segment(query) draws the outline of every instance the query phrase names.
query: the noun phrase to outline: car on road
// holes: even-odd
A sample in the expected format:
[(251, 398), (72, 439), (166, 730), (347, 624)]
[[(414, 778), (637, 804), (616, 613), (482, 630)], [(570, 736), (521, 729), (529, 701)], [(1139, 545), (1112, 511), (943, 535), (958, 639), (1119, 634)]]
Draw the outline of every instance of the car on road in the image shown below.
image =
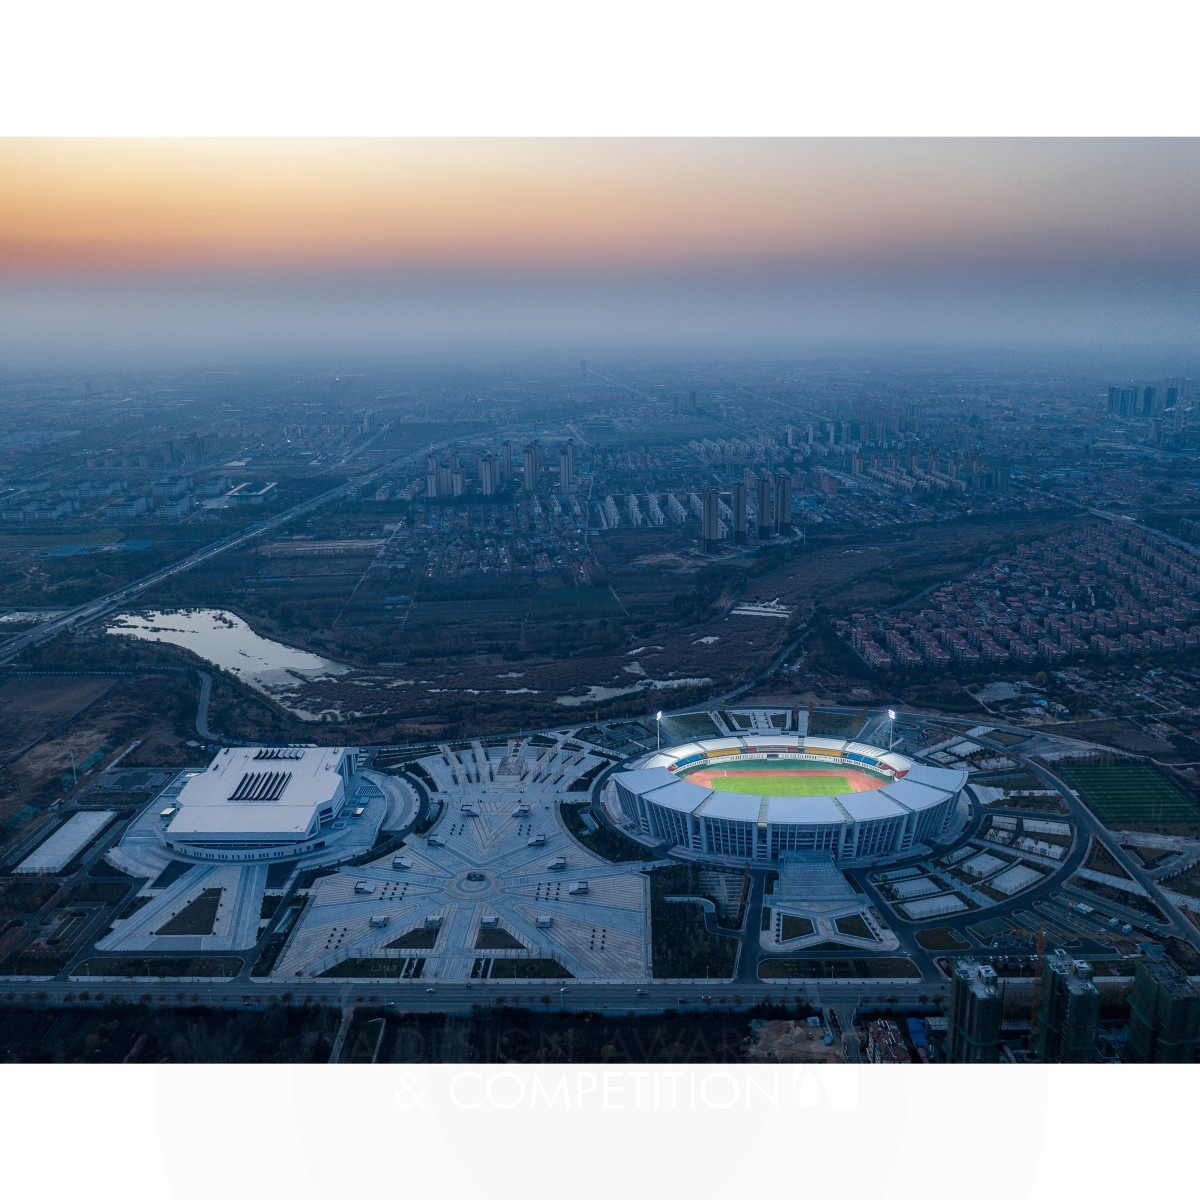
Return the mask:
[(426, 993), (431, 993), (435, 991), (435, 988), (431, 986), (425, 988)]

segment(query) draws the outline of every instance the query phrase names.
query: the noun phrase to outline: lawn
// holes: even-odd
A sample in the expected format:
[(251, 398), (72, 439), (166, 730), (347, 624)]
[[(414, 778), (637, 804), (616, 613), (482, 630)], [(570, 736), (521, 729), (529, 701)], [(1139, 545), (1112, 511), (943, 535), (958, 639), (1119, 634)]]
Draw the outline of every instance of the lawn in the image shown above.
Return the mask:
[(675, 743), (722, 736), (722, 731), (718, 729), (707, 713), (689, 713), (676, 716), (667, 716), (662, 719), (662, 730), (664, 744)]
[(851, 714), (814, 710), (808, 718), (808, 735), (815, 736), (853, 738), (863, 724), (865, 717), (863, 713), (855, 713)]
[(563, 803), (558, 810), (565, 827), (581, 844), (594, 854), (610, 862), (650, 861), (657, 857), (652, 851), (613, 829), (606, 823), (597, 820), (597, 828), (592, 830), (587, 827), (582, 815), (585, 810), (591, 814), (590, 804)]
[(970, 943), (961, 937), (952, 929), (946, 926), (919, 931), (916, 935), (916, 942), (925, 949), (934, 950), (959, 950), (969, 948)]
[(1112, 856), (1104, 845), (1097, 840), (1093, 839), (1089, 855), (1084, 864), (1085, 868), (1116, 877), (1128, 879), (1129, 875)]
[(658, 868), (650, 872), (652, 951), (653, 975), (657, 978), (726, 978), (732, 975), (739, 943), (735, 937), (711, 934), (706, 927), (703, 913), (698, 904), (671, 902), (665, 898), (670, 895), (699, 895), (698, 871), (693, 864)]
[(110, 527), (88, 529), (81, 528), (68, 531), (54, 531), (22, 533), (0, 535), (0, 551), (33, 550), (66, 545), (82, 545), (93, 546), (113, 544), (122, 541), (125, 535), (122, 530)]
[(1123, 762), (1107, 763), (1063, 760), (1055, 764), (1056, 771), (1080, 796), (1083, 801), (1103, 823), (1110, 826), (1144, 823), (1191, 823), (1200, 821), (1200, 809), (1179, 784), (1151, 764)]
[(1124, 846), (1137, 856), (1143, 866), (1148, 869), (1156, 867), (1166, 859), (1177, 855), (1180, 851), (1170, 848), (1148, 847), (1129, 844)]
[(1162, 885), (1170, 890), (1189, 896), (1200, 898), (1200, 867), (1192, 867), (1192, 868), (1163, 880)]

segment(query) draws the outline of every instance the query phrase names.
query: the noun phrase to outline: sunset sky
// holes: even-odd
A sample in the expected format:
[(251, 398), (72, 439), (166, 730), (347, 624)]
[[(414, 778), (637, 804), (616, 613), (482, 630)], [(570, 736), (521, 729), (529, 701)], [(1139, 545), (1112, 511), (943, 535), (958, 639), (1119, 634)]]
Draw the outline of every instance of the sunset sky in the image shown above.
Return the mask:
[(523, 346), (556, 348), (581, 356), (621, 347), (740, 349), (869, 344), (1173, 345), (1194, 339), (1200, 303), (1200, 142), (1183, 140), (707, 139), (86, 140), (0, 139), (0, 319), (8, 361), (269, 358), (292, 354), (396, 353)]

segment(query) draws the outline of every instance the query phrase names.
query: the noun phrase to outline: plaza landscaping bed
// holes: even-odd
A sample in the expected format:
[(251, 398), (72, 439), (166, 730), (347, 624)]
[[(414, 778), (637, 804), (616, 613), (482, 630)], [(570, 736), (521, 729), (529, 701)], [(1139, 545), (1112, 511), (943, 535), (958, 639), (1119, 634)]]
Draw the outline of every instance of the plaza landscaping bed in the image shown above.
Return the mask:
[(857, 914), (848, 917), (838, 918), (834, 921), (838, 931), (849, 936), (872, 940), (876, 940), (873, 932), (862, 916)]
[(498, 979), (574, 978), (571, 972), (555, 960), (547, 958), (499, 958), (490, 960), (491, 966), (485, 978)]
[(408, 931), (386, 945), (386, 949), (432, 949), (436, 944), (441, 931), (440, 927), (432, 927), (418, 926)]
[(161, 978), (196, 976), (210, 978), (233, 977), (241, 971), (245, 961), (239, 957), (165, 957), (148, 954), (144, 956), (128, 956), (89, 959), (79, 965), (71, 972), (72, 976), (115, 976), (133, 978), (149, 976)]
[(420, 978), (423, 970), (425, 958), (361, 958), (349, 957), (320, 973), (320, 978)]
[(1123, 879), (1131, 878), (1122, 866), (1115, 860), (1107, 849), (1100, 841), (1093, 839), (1088, 857), (1083, 864), (1084, 868)]
[(920, 978), (920, 970), (907, 958), (881, 957), (877, 958), (772, 958), (759, 963), (758, 978), (764, 981), (795, 978), (806, 979), (833, 979)]
[(211, 935), (214, 930), (216, 918), (223, 890), (219, 888), (204, 889), (196, 899), (192, 901), (155, 931), (156, 936), (185, 935)]
[(481, 950), (521, 950), (526, 949), (523, 943), (505, 930), (498, 928), (481, 928), (477, 935), (474, 948)]
[(781, 940), (790, 940), (811, 935), (814, 931), (814, 926), (811, 920), (805, 918), (784, 914), (781, 919)]

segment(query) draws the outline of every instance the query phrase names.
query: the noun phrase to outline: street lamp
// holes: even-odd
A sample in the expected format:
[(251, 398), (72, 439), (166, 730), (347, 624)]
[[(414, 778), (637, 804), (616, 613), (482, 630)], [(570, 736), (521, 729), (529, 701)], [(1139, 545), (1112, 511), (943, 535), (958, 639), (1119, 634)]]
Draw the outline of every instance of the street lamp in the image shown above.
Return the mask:
[(892, 748), (894, 739), (894, 723), (896, 719), (896, 713), (894, 709), (888, 708), (887, 713), (889, 721), (889, 752)]
[(661, 751), (661, 722), (663, 715), (662, 710), (657, 710), (656, 716), (657, 749)]

